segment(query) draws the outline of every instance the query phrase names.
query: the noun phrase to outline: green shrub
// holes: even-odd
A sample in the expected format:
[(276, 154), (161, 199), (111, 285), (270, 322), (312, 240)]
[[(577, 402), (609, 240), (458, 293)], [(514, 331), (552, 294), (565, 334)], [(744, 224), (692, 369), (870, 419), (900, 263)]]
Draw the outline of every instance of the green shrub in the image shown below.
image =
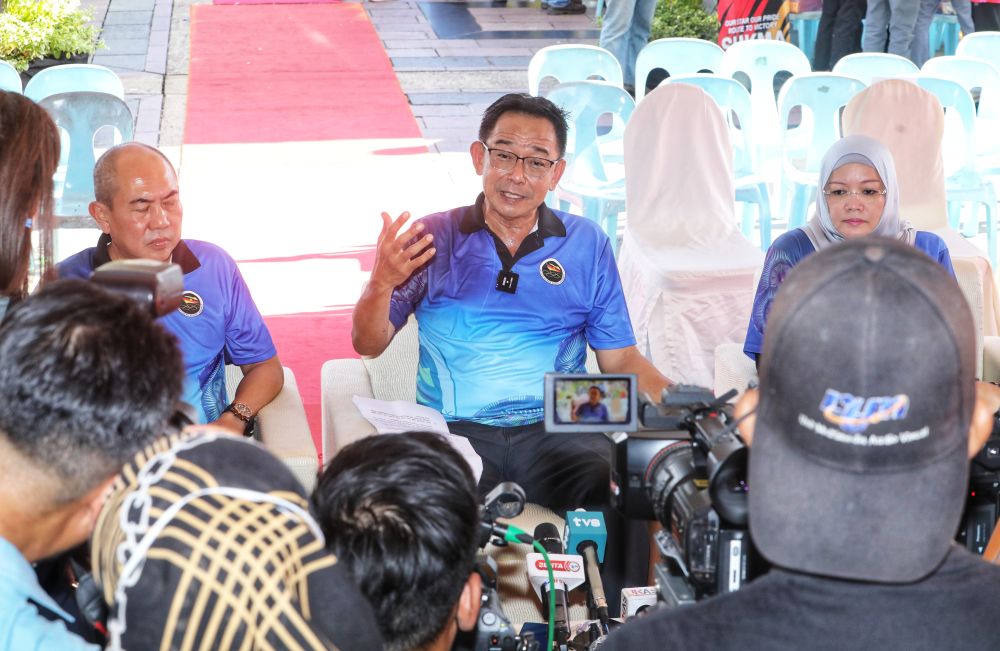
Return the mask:
[(0, 58), (9, 62), (19, 71), (25, 71), (31, 61), (47, 57), (56, 58), (68, 58), (76, 54), (89, 54), (104, 46), (98, 39), (98, 29), (89, 23), (90, 13), (79, 8), (79, 0), (5, 0), (4, 13), (0, 14)]
[(716, 12), (708, 12), (703, 9), (701, 0), (660, 0), (657, 6), (652, 23), (650, 40), (671, 37), (684, 37), (697, 38), (714, 42), (718, 41), (719, 24)]

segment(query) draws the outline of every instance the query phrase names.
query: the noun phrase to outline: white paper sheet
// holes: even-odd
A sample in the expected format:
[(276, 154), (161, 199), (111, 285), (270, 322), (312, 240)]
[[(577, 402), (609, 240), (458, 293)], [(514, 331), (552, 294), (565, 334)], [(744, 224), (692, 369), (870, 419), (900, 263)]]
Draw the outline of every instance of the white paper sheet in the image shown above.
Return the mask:
[(483, 469), (483, 462), (466, 437), (451, 434), (443, 417), (437, 410), (421, 405), (405, 401), (385, 401), (354, 395), (352, 400), (362, 416), (374, 426), (379, 434), (396, 434), (409, 431), (428, 431), (440, 434), (459, 452), (469, 465), (477, 482), (481, 477)]

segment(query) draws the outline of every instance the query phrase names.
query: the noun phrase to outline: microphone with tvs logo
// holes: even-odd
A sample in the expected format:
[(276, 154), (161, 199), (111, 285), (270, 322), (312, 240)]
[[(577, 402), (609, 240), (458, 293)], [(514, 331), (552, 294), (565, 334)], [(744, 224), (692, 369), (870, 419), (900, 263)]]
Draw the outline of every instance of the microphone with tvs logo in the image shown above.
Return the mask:
[(583, 560), (580, 556), (563, 554), (563, 543), (557, 527), (550, 523), (541, 523), (534, 529), (534, 539), (548, 552), (555, 582), (554, 586), (549, 585), (548, 576), (543, 556), (537, 552), (526, 555), (528, 578), (542, 602), (543, 610), (548, 617), (549, 590), (554, 590), (556, 604), (554, 622), (556, 648), (566, 648), (569, 638), (568, 601), (567, 593), (584, 582)]
[(607, 531), (603, 513), (599, 511), (585, 511), (581, 509), (566, 514), (566, 549), (581, 554), (583, 558), (589, 595), (589, 604), (592, 608), (591, 617), (600, 621), (602, 634), (608, 634), (609, 620), (608, 606), (600, 573), (600, 563), (603, 562), (607, 537)]

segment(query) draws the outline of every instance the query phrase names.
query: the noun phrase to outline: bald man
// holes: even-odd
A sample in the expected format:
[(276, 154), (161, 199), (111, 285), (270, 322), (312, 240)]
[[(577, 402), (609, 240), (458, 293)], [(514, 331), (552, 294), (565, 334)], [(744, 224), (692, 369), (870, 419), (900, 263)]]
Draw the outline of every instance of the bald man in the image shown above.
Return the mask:
[[(207, 242), (181, 239), (182, 209), (176, 173), (168, 159), (156, 149), (139, 143), (127, 143), (108, 150), (98, 161), (94, 169), (95, 197), (88, 210), (102, 231), (96, 247), (85, 249), (58, 265), (60, 277), (88, 278), (97, 267), (111, 260), (143, 258), (179, 264), (184, 274), (184, 294), (180, 309), (162, 318), (162, 324), (178, 337), (185, 361), (186, 375), (183, 398), (197, 410), (199, 422), (217, 424), (234, 432), (249, 433), (255, 414), (275, 397), (283, 385), (283, 373), (272, 339), (234, 260), (222, 249)], [(245, 375), (231, 399), (226, 395), (224, 366), (228, 363), (239, 365)]]

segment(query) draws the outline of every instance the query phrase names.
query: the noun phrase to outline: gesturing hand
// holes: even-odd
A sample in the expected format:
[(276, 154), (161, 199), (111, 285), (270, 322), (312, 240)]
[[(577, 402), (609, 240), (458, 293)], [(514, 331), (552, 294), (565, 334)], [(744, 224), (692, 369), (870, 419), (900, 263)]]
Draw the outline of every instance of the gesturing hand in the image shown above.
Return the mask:
[(433, 238), (433, 234), (420, 235), (424, 229), (423, 223), (416, 223), (401, 234), (398, 233), (410, 216), (410, 212), (403, 212), (394, 222), (388, 213), (382, 212), (383, 225), (377, 244), (375, 260), (370, 282), (385, 290), (391, 290), (406, 281), (414, 271), (433, 257), (436, 251), (431, 245)]

